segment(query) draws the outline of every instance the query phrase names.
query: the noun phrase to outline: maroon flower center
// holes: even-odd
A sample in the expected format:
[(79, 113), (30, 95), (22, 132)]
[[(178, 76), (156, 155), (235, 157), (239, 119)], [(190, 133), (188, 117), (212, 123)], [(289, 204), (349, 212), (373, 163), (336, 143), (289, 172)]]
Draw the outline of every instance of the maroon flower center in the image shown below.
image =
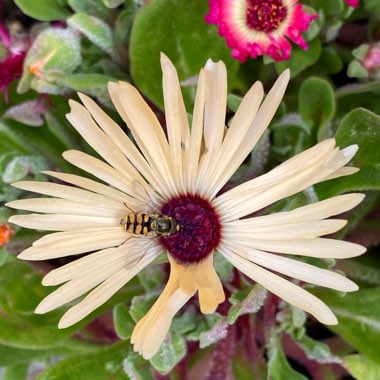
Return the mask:
[(287, 7), (283, 5), (282, 0), (247, 0), (247, 12), (246, 19), (248, 27), (257, 31), (261, 31), (267, 33), (269, 33), (278, 28), (278, 27), (286, 17), (287, 13)]
[(221, 226), (219, 218), (214, 208), (209, 201), (196, 195), (182, 195), (171, 199), (161, 209), (162, 214), (173, 217), (180, 227), (180, 230), (173, 235), (160, 237), (160, 242), (177, 262), (183, 264), (190, 264), (199, 262), (206, 258), (220, 243), (221, 235)]

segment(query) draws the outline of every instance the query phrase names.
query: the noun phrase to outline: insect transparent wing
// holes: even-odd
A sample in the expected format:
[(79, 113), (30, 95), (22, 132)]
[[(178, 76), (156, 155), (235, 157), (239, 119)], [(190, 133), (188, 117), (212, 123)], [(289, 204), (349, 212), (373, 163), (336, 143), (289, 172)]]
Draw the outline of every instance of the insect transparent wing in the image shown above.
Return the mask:
[(128, 246), (128, 251), (125, 260), (124, 267), (127, 269), (131, 269), (135, 267), (141, 260), (146, 254), (152, 246), (153, 242), (151, 239), (148, 239), (144, 236), (131, 235), (124, 244)]
[(144, 187), (141, 183), (136, 180), (134, 180), (133, 182), (132, 180), (132, 185), (133, 191), (135, 195), (135, 198), (142, 203), (146, 204), (149, 208), (151, 210), (158, 210), (160, 207), (161, 203), (161, 199), (160, 195), (154, 192), (149, 188)]

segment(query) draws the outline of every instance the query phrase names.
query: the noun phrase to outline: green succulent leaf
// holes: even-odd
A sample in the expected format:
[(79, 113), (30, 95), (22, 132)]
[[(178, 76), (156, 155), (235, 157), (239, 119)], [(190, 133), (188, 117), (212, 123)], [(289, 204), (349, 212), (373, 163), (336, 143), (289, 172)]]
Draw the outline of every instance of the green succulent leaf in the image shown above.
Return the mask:
[(350, 355), (343, 358), (344, 365), (349, 372), (358, 380), (376, 380), (380, 379), (380, 365), (374, 362), (363, 355), (356, 354), (354, 355)]
[(307, 380), (307, 378), (298, 372), (293, 369), (288, 362), (283, 351), (279, 338), (273, 337), (271, 341), (269, 352), (268, 371), (268, 379), (275, 380), (282, 380), (286, 379), (299, 380)]
[(309, 44), (308, 50), (306, 52), (298, 47), (293, 47), (290, 59), (287, 61), (276, 62), (275, 67), (278, 74), (282, 73), (286, 68), (290, 68), (291, 76), (293, 78), (297, 77), (300, 73), (317, 62), (320, 56), (321, 52), (321, 41), (317, 38), (312, 41)]
[(58, 77), (72, 73), (78, 67), (82, 60), (80, 46), (80, 41), (78, 35), (70, 28), (65, 29), (59, 28), (49, 28), (42, 31), (34, 41), (25, 58), (23, 74), (18, 84), (17, 92), (24, 93), (31, 88), (41, 93), (61, 94), (66, 90), (58, 87), (55, 82)]
[(380, 365), (380, 358), (378, 354), (378, 343), (380, 340), (380, 287), (363, 289), (353, 293), (348, 293), (343, 297), (335, 292), (318, 290), (314, 293), (329, 305), (338, 318), (339, 324), (335, 326), (328, 326), (331, 330), (340, 335), (360, 353), (365, 355), (376, 363)]
[(67, 22), (71, 27), (81, 32), (94, 44), (109, 54), (111, 54), (113, 50), (113, 44), (112, 33), (111, 29), (107, 23), (100, 19), (94, 16), (89, 15), (85, 13), (77, 13), (69, 18)]
[[(186, 106), (191, 107), (195, 94), (195, 78), (199, 73), (200, 68), (204, 66), (209, 57), (215, 61), (222, 60), (226, 63), (229, 80), (233, 80), (239, 64), (232, 59), (223, 39), (218, 36), (216, 28), (205, 23), (204, 16), (207, 12), (207, 2), (200, 0), (189, 1), (185, 0), (178, 0), (168, 1), (154, 0), (141, 8), (135, 19), (132, 30), (130, 45), (131, 70), (133, 79), (141, 91), (159, 106), (163, 108), (162, 88), (161, 83), (160, 52), (165, 53), (173, 62), (178, 72), (180, 81), (187, 81), (182, 85)], [(169, 22), (156, 22), (163, 14)]]
[(165, 374), (170, 372), (179, 361), (183, 359), (187, 351), (186, 342), (183, 336), (170, 332), (158, 351), (150, 360), (151, 364), (159, 371)]
[(43, 21), (65, 20), (70, 14), (66, 8), (62, 5), (62, 1), (58, 0), (40, 0), (36, 1), (22, 0), (15, 0), (16, 5), (27, 15), (38, 20)]
[(110, 81), (114, 81), (115, 79), (111, 77), (105, 75), (92, 73), (93, 74), (86, 74), (76, 73), (78, 74), (66, 75), (62, 76), (57, 79), (57, 83), (63, 88), (70, 89), (68, 90), (73, 91), (82, 92), (88, 95), (92, 96), (96, 98), (103, 104), (111, 108), (111, 102), (108, 91), (107, 86)]
[(233, 305), (228, 312), (227, 318), (228, 324), (233, 324), (239, 316), (249, 313), (256, 313), (262, 306), (266, 298), (267, 294), (267, 290), (260, 285), (254, 285), (247, 295), (245, 291), (235, 291), (229, 299), (230, 303)]
[(67, 0), (68, 5), (77, 13), (84, 13), (103, 19), (108, 17), (109, 15), (109, 9), (103, 4), (101, 0)]
[(106, 7), (111, 8), (116, 8), (122, 4), (123, 4), (124, 0), (102, 0), (103, 3)]
[(380, 189), (380, 149), (377, 148), (380, 146), (380, 116), (364, 109), (359, 108), (352, 111), (345, 116), (337, 130), (336, 136), (337, 145), (342, 148), (354, 144), (358, 145), (359, 149), (352, 161), (353, 165), (361, 169), (359, 172), (352, 175), (339, 178), (335, 180), (331, 180), (321, 184), (316, 187), (319, 195), (324, 198), (341, 193), (351, 191), (376, 190)]
[(75, 356), (62, 360), (48, 368), (39, 375), (37, 376), (36, 380), (67, 379), (96, 380), (130, 380), (123, 368), (123, 362), (130, 352), (130, 347), (129, 342), (124, 341), (101, 349), (94, 352)]
[(16, 364), (16, 365), (12, 365), (5, 368), (2, 374), (2, 380), (21, 380), (26, 378), (28, 371), (29, 364)]
[(133, 329), (135, 326), (135, 322), (129, 313), (129, 308), (123, 303), (119, 303), (114, 307), (113, 314), (114, 323), (116, 332), (119, 337), (123, 339), (128, 339), (131, 337)]
[(303, 82), (300, 88), (298, 109), (301, 116), (310, 129), (318, 131), (318, 137), (322, 137), (324, 138), (328, 137), (328, 130), (329, 124), (334, 116), (336, 107), (335, 102), (335, 98), (333, 90), (330, 84), (326, 80), (312, 76)]

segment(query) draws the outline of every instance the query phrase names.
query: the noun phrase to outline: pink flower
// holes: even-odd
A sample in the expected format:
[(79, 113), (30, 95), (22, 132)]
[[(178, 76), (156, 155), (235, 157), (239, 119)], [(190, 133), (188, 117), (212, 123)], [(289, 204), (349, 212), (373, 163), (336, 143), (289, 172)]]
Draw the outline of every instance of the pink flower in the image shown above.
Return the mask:
[(0, 92), (4, 92), (4, 98), (5, 102), (8, 102), (8, 87), (11, 82), (21, 77), (23, 70), (23, 63), (26, 55), (25, 50), (27, 49), (26, 42), (15, 39), (10, 36), (8, 32), (4, 26), (0, 23), (0, 42), (8, 51), (8, 55), (2, 60), (0, 60)]
[(301, 4), (297, 4), (299, 0), (209, 0), (210, 12), (205, 18), (206, 22), (210, 24), (216, 24), (220, 35), (225, 37), (227, 44), (232, 50), (232, 57), (244, 63), (248, 57), (255, 58), (262, 55), (268, 55), (277, 61), (290, 59), (291, 45), (288, 39), (292, 40), (303, 49), (307, 49), (307, 44), (300, 33), (307, 30), (312, 20), (316, 19), (317, 15), (310, 15), (304, 12)]
[(359, 6), (359, 0), (345, 0), (348, 5), (352, 7), (356, 7), (355, 8)]
[(380, 44), (376, 44), (371, 46), (370, 46), (367, 53), (362, 62), (363, 65), (367, 71), (376, 71), (380, 69)]

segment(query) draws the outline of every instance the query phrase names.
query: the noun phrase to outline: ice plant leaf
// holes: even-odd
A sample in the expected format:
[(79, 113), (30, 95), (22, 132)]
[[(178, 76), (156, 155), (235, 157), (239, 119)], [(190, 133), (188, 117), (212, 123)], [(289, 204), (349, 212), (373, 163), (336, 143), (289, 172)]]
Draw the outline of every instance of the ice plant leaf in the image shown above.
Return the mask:
[(356, 354), (354, 355), (349, 355), (344, 357), (343, 362), (344, 360), (344, 365), (349, 372), (353, 376), (358, 380), (376, 380), (380, 378), (380, 365), (367, 358), (365, 355)]
[(230, 309), (228, 313), (227, 319), (229, 324), (233, 324), (239, 316), (244, 314), (251, 313), (256, 313), (260, 309), (263, 304), (267, 294), (267, 290), (259, 285), (255, 285), (249, 293), (244, 298), (244, 293), (240, 292), (232, 294), (229, 300), (233, 305)]
[(77, 13), (82, 13), (82, 12), (102, 19), (106, 19), (109, 15), (109, 9), (108, 9), (103, 5), (101, 1), (85, 0), (67, 0), (68, 5)]
[(58, 78), (57, 79), (57, 84), (62, 87), (68, 89), (72, 91), (82, 92), (96, 98), (103, 104), (104, 104), (110, 108), (111, 104), (109, 94), (107, 88), (108, 83), (114, 79), (106, 75), (98, 74), (79, 74), (64, 75)]
[(173, 332), (169, 334), (159, 350), (150, 360), (151, 364), (160, 372), (166, 374), (170, 372), (178, 362), (184, 358), (187, 350), (185, 338)]
[(115, 8), (122, 4), (125, 1), (123, 0), (102, 0), (103, 4), (109, 8)]
[(326, 80), (312, 76), (303, 82), (300, 88), (298, 109), (302, 118), (308, 125), (312, 132), (315, 128), (319, 138), (320, 137), (324, 138), (328, 137), (328, 132), (329, 124), (334, 116), (336, 107), (335, 102), (335, 98), (333, 90), (330, 84)]
[(70, 379), (79, 378), (85, 380), (97, 380), (112, 379), (128, 380), (129, 378), (123, 368), (123, 361), (130, 353), (129, 342), (120, 342), (90, 353), (74, 356), (62, 360), (48, 368), (38, 375), (38, 380), (46, 380), (54, 378)]
[(352, 111), (344, 117), (336, 133), (336, 137), (338, 145), (343, 146), (354, 142), (359, 145), (360, 149), (352, 163), (353, 166), (360, 168), (360, 171), (351, 176), (331, 181), (318, 185), (318, 192), (321, 196), (325, 197), (349, 191), (366, 190), (376, 190), (380, 189), (380, 150), (378, 149), (380, 142), (380, 116), (364, 109), (359, 108)]
[(67, 23), (73, 28), (78, 30), (84, 34), (92, 43), (108, 53), (111, 54), (113, 50), (113, 46), (112, 33), (111, 29), (107, 23), (100, 19), (94, 16), (91, 16), (85, 13), (76, 13), (76, 14), (67, 19)]
[(297, 77), (300, 73), (317, 62), (320, 56), (322, 49), (320, 40), (317, 38), (309, 43), (308, 51), (305, 51), (295, 46), (289, 60), (284, 62), (276, 62), (275, 67), (277, 72), (280, 73), (287, 68), (291, 69), (290, 70), (291, 76), (293, 78)]
[(41, 0), (37, 1), (19, 0), (15, 0), (15, 2), (20, 9), (27, 15), (35, 19), (42, 21), (46, 21), (63, 20), (67, 18), (69, 14), (68, 10), (63, 6), (61, 1), (57, 0)]
[(81, 62), (80, 42), (77, 34), (70, 28), (65, 29), (61, 28), (48, 28), (40, 33), (34, 41), (25, 58), (23, 75), (19, 82), (17, 91), (20, 93), (24, 93), (31, 87), (37, 91), (43, 93), (51, 93), (55, 94), (64, 92), (64, 89), (60, 89), (54, 82), (57, 77), (73, 73), (73, 72)]
[[(234, 78), (238, 65), (229, 56), (229, 51), (214, 29), (208, 27), (204, 22), (203, 17), (207, 10), (207, 3), (202, 0), (195, 0), (190, 2), (186, 0), (178, 0), (171, 2), (153, 0), (139, 11), (134, 21), (130, 44), (130, 53), (132, 77), (142, 92), (162, 108), (162, 86), (157, 80), (160, 76), (159, 56), (162, 51), (172, 60), (176, 67), (181, 81), (186, 81), (197, 75), (200, 67), (210, 58), (214, 60), (223, 60), (227, 65), (230, 81)], [(183, 86), (183, 96), (187, 105), (191, 105), (194, 99), (195, 86)], [(164, 14), (171, 22), (156, 23), (157, 18)], [(198, 35), (202, 35), (201, 40)]]
[(134, 325), (134, 321), (128, 312), (128, 308), (124, 303), (120, 303), (115, 306), (113, 310), (113, 315), (115, 330), (118, 336), (123, 339), (130, 339)]
[(348, 294), (344, 297), (332, 292), (327, 292), (318, 291), (316, 294), (329, 304), (339, 319), (339, 324), (333, 327), (329, 327), (331, 330), (340, 335), (360, 353), (365, 355), (376, 363), (380, 365), (380, 359), (378, 353), (378, 348), (377, 344), (380, 338), (380, 288), (376, 288), (364, 289), (352, 294)]
[(291, 379), (298, 380), (307, 380), (307, 378), (292, 368), (288, 362), (283, 351), (279, 338), (273, 336), (269, 344), (270, 345), (269, 350), (268, 373), (268, 378), (275, 380)]

